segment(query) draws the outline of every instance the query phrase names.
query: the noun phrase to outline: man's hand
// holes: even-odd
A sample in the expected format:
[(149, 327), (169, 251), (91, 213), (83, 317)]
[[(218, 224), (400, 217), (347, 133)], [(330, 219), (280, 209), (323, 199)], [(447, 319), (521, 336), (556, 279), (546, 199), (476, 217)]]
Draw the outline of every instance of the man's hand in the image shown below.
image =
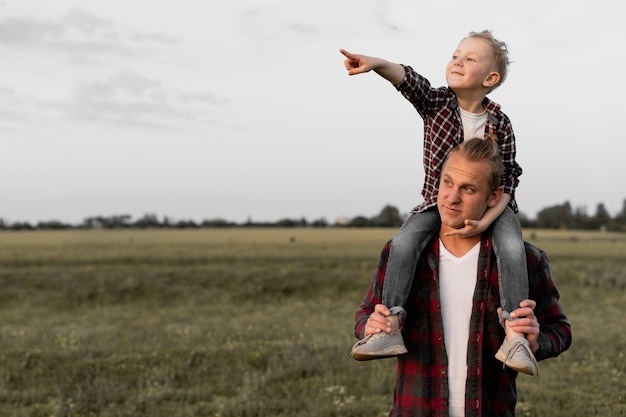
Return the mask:
[(377, 304), (373, 313), (369, 317), (366, 323), (364, 332), (364, 336), (367, 336), (371, 334), (375, 334), (383, 332), (390, 333), (392, 329), (391, 327), (392, 323), (386, 318), (391, 314), (387, 307), (381, 304)]
[(520, 307), (510, 313), (513, 318), (517, 318), (516, 320), (510, 321), (508, 323), (511, 329), (519, 333), (522, 333), (526, 335), (526, 339), (529, 341), (530, 347), (533, 353), (535, 353), (539, 350), (538, 337), (540, 330), (540, 326), (534, 313), (534, 309), (536, 306), (536, 302), (530, 299), (526, 299), (520, 302)]

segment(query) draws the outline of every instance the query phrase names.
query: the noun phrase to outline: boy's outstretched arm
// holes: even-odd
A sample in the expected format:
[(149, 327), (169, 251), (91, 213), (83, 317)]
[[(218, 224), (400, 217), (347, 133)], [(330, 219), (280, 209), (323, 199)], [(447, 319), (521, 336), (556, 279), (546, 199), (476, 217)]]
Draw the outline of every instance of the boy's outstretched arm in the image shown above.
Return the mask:
[(390, 82), (394, 85), (398, 85), (403, 81), (405, 74), (405, 70), (402, 65), (390, 62), (380, 58), (350, 53), (346, 50), (340, 49), (340, 51), (346, 58), (344, 62), (345, 66), (348, 71), (348, 75), (354, 75), (372, 71), (372, 70)]
[(477, 220), (469, 219), (465, 219), (465, 227), (448, 232), (447, 231), (446, 236), (454, 236), (469, 237), (480, 234), (486, 230), (502, 213), (511, 199), (511, 194), (503, 193), (497, 203), (486, 211), (481, 219)]

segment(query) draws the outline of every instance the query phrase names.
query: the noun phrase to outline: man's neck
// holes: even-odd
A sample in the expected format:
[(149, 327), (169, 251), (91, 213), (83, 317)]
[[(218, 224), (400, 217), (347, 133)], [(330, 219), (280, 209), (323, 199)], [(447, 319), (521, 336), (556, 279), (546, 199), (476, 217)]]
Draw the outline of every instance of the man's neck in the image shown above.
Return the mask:
[(445, 236), (445, 231), (442, 229), (439, 234), (439, 237), (442, 243), (448, 251), (453, 255), (457, 257), (462, 257), (476, 245), (481, 239), (481, 235), (477, 235), (469, 237), (451, 236)]

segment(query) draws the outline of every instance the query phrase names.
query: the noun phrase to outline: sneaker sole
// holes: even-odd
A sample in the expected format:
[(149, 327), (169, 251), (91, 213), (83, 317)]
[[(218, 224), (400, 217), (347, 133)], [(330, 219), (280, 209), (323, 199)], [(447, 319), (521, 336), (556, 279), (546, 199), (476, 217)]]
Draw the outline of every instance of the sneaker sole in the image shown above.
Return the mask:
[(408, 351), (405, 346), (394, 346), (380, 351), (371, 353), (369, 352), (364, 352), (352, 351), (350, 355), (354, 359), (358, 361), (364, 361), (398, 356), (407, 353)]
[(508, 367), (518, 372), (519, 372), (532, 376), (536, 375), (532, 368), (524, 367), (517, 366), (509, 361), (507, 361), (505, 356), (502, 352), (501, 350), (498, 350), (495, 356), (498, 360), (502, 362)]

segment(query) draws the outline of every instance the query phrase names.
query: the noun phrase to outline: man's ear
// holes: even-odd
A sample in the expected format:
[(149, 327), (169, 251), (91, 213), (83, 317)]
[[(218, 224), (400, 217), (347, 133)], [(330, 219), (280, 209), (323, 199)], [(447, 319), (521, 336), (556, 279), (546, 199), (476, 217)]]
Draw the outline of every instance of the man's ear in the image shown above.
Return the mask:
[(491, 72), (485, 79), (483, 82), (483, 87), (488, 88), (490, 88), (497, 84), (500, 80), (500, 74), (497, 72)]
[(499, 187), (499, 188), (492, 192), (492, 193), (488, 201), (488, 207), (493, 207), (497, 204), (504, 192), (503, 187)]

